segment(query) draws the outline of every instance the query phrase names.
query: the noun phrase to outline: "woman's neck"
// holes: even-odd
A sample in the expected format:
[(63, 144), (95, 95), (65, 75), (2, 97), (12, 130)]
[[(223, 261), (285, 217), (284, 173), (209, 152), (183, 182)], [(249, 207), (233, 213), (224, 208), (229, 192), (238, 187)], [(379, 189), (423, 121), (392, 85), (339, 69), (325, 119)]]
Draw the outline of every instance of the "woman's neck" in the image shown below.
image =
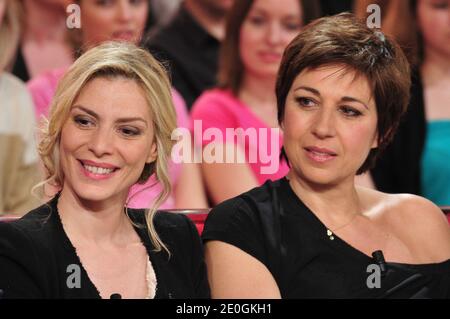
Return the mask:
[(298, 176), (291, 170), (288, 175), (289, 182), (293, 190), (300, 199), (326, 224), (340, 225), (354, 215), (363, 213), (364, 208), (362, 206), (353, 180), (349, 179), (338, 186), (333, 185), (328, 187), (320, 185), (314, 185), (305, 181), (304, 179)]
[(85, 201), (81, 199), (72, 191), (65, 186), (60, 195), (58, 202), (58, 211), (66, 232), (71, 240), (77, 241), (88, 241), (94, 243), (101, 243), (105, 242), (121, 244), (127, 242), (127, 235), (131, 225), (128, 221), (127, 217), (124, 213), (124, 205), (126, 198), (118, 198), (107, 203), (101, 203), (90, 201)]
[(439, 53), (435, 51), (431, 50), (426, 50), (425, 54), (425, 58), (422, 64), (421, 69), (423, 75), (427, 83), (433, 83), (441, 81), (450, 81), (450, 57)]
[(53, 5), (33, 0), (25, 0), (24, 2), (26, 17), (27, 15), (26, 21), (25, 34), (24, 32), (25, 39), (32, 39), (38, 42), (49, 40), (64, 40), (65, 34), (65, 18), (66, 18), (63, 6), (60, 4), (55, 4)]
[(276, 77), (264, 78), (266, 79), (247, 73), (243, 75), (242, 82), (239, 93), (239, 98), (250, 105), (255, 104), (264, 106), (265, 105), (272, 106), (276, 109), (276, 102), (275, 87)]

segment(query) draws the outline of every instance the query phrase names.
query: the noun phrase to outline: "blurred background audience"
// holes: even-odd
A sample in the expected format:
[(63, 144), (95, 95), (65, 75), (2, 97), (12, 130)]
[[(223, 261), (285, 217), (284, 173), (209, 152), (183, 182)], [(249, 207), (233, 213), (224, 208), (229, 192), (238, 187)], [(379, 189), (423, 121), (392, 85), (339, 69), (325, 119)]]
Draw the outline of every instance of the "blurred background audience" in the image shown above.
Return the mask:
[(84, 51), (105, 41), (129, 41), (135, 43), (139, 43), (143, 34), (147, 19), (148, 5), (148, 0), (142, 0), (137, 1), (125, 0), (103, 1), (87, 0), (79, 0), (75, 2), (80, 6), (81, 20), (81, 28), (67, 29), (66, 37), (70, 39), (72, 54), (72, 58), (69, 65), (51, 70), (31, 80), (28, 85), (33, 97), (36, 108), (36, 115), (39, 122), (41, 115), (46, 116), (58, 82), (69, 66), (74, 60), (78, 56)]
[[(76, 2), (81, 7), (81, 29), (71, 29), (69, 35), (72, 44), (74, 57), (92, 47), (107, 41), (127, 41), (140, 44), (147, 21), (149, 1), (145, 0), (117, 0), (109, 1), (81, 0)], [(161, 208), (205, 208), (207, 204), (202, 182), (200, 169), (197, 164), (189, 163), (176, 164), (170, 163), (169, 170), (173, 189), (172, 193), (161, 206)], [(42, 116), (47, 116), (50, 105), (59, 81), (69, 67), (62, 67), (45, 73), (35, 78), (28, 83), (28, 87), (33, 97), (38, 121), (42, 121)], [(150, 198), (155, 198), (154, 194), (160, 193), (161, 185), (153, 177), (143, 185), (136, 185), (131, 188), (129, 207), (148, 207)], [(190, 122), (184, 101), (174, 89), (173, 96), (177, 114), (177, 123), (179, 127), (190, 128)], [(50, 198), (55, 190), (48, 190)]]
[(162, 27), (168, 24), (171, 20), (177, 11), (179, 7), (182, 0), (150, 0), (150, 4), (149, 17), (147, 22), (147, 26), (148, 31), (157, 30)]
[[(266, 154), (273, 160), (279, 161), (282, 140), (281, 132), (271, 128), (278, 128), (275, 89), (276, 78), (283, 51), (288, 44), (298, 33), (304, 22), (319, 15), (308, 5), (313, 3), (296, 0), (243, 0), (235, 2), (229, 13), (226, 29), (226, 33), (220, 53), (218, 76), (219, 86), (203, 93), (195, 103), (192, 112), (192, 120), (202, 120), (203, 132), (212, 128), (219, 129), (225, 137), (227, 128), (250, 130), (255, 129), (258, 141), (246, 140), (245, 145), (238, 145), (236, 138), (220, 141), (212, 141), (216, 148), (223, 149), (225, 154), (237, 151), (235, 163), (202, 163), (202, 170), (209, 195), (214, 203), (218, 203), (264, 183), (268, 179), (277, 179), (283, 177), (288, 171), (287, 163), (283, 160), (269, 175), (262, 172), (263, 163), (260, 154)], [(198, 141), (205, 147), (211, 148), (210, 140)], [(237, 163), (238, 157), (245, 158), (245, 163)], [(256, 154), (257, 161), (249, 160)]]
[(5, 72), (5, 67), (10, 64), (20, 36), (19, 8), (17, 0), (0, 0), (0, 110), (2, 114), (0, 118), (0, 216), (6, 214), (13, 214), (20, 215), (37, 206), (39, 202), (31, 193), (31, 189), (39, 180), (39, 170), (35, 139), (35, 121), (32, 100), (23, 82), (12, 74)]
[(354, 2), (358, 2), (359, 0), (355, 1), (351, 0), (320, 0), (318, 1), (314, 1), (320, 3), (321, 11), (323, 16), (334, 15), (342, 12), (351, 11)]
[[(398, 39), (407, 53), (413, 66), (412, 82), (410, 103), (406, 114), (392, 143), (381, 156), (371, 174), (376, 187), (382, 191), (393, 193), (409, 193), (421, 195), (431, 200), (436, 204), (441, 206), (450, 204), (450, 166), (447, 161), (450, 156), (450, 110), (448, 106), (450, 99), (450, 0), (419, 0), (415, 1), (399, 0), (397, 1), (379, 1), (380, 8), (385, 14), (382, 20), (382, 30)], [(364, 3), (377, 3), (378, 1), (364, 1), (358, 2), (361, 7), (357, 12), (363, 12)]]
[(225, 34), (225, 22), (226, 14), (234, 0), (186, 0), (181, 3), (178, 11), (169, 24), (150, 35), (146, 42), (146, 46), (157, 59), (168, 64), (174, 86), (184, 98), (189, 109), (197, 97), (205, 90), (212, 87), (216, 84), (217, 61), (220, 44)]
[(66, 26), (66, 4), (70, 2), (66, 0), (16, 0), (21, 12), (21, 21), (23, 28), (12, 67), (12, 73), (25, 82), (34, 77), (46, 71), (60, 67), (66, 67), (72, 63), (73, 57), (71, 46), (67, 37)]

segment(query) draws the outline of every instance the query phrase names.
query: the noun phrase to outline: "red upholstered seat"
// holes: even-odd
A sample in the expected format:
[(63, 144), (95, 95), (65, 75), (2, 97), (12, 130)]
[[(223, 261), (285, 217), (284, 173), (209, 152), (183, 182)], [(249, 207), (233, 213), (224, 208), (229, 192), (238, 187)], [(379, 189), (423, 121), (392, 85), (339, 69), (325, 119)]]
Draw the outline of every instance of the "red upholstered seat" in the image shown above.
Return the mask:
[(10, 215), (0, 215), (0, 222), (6, 222), (15, 221), (13, 220), (19, 219), (19, 217)]
[(179, 213), (184, 214), (192, 220), (197, 228), (198, 231), (201, 236), (201, 234), (203, 230), (205, 221), (210, 210), (211, 209), (174, 209), (172, 210), (162, 210), (162, 211), (174, 213)]
[(442, 206), (440, 207), (441, 209), (446, 215), (450, 225), (450, 206)]

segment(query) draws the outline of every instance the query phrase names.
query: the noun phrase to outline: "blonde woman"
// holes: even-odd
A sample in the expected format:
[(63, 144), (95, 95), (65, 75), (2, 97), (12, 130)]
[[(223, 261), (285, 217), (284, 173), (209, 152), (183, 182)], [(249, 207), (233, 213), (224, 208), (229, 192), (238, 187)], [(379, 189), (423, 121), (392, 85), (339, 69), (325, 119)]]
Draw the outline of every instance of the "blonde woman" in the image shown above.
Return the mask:
[[(167, 164), (173, 142), (170, 137), (176, 123), (168, 79), (163, 69), (150, 54), (130, 44), (108, 43), (88, 51), (76, 61), (60, 82), (51, 108), (49, 120), (39, 146), (39, 152), (48, 174), (45, 182), (59, 186), (61, 190), (49, 203), (30, 212), (23, 218), (11, 224), (0, 224), (0, 263), (2, 267), (0, 274), (0, 286), (6, 298), (108, 298), (112, 297), (135, 298), (191, 298), (208, 297), (209, 292), (199, 237), (194, 225), (183, 215), (156, 212), (156, 208), (170, 192)], [(163, 187), (152, 208), (144, 211), (126, 208), (129, 189), (136, 183), (144, 183), (154, 172)]]
[(1, 114), (0, 121), (0, 215), (9, 214), (23, 214), (30, 209), (37, 206), (38, 201), (31, 194), (31, 188), (39, 179), (38, 168), (37, 164), (38, 160), (34, 138), (34, 129), (35, 125), (34, 114), (34, 109), (31, 98), (24, 84), (14, 76), (3, 71), (10, 65), (19, 39), (20, 27), (17, 2), (12, 0), (0, 0), (0, 110)]

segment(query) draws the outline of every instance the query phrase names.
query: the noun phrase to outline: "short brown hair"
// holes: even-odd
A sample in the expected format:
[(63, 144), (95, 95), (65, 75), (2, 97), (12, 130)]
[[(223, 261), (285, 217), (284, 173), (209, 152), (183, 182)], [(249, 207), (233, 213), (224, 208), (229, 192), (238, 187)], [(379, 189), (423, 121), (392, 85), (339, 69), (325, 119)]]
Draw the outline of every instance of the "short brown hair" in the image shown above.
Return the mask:
[[(240, 31), (241, 27), (249, 12), (255, 0), (239, 0), (234, 2), (227, 15), (226, 30), (226, 34), (221, 46), (219, 57), (218, 83), (221, 88), (231, 89), (235, 95), (237, 94), (241, 85), (243, 70), (243, 65), (240, 54), (239, 41)], [(299, 0), (300, 6), (302, 9), (302, 20), (304, 24), (320, 16), (320, 11), (317, 0)]]
[(343, 65), (350, 70), (354, 70), (368, 79), (375, 100), (378, 117), (377, 129), (378, 133), (378, 147), (371, 150), (366, 160), (356, 173), (361, 174), (372, 167), (380, 153), (392, 139), (402, 116), (406, 111), (409, 100), (411, 79), (410, 78), (410, 69), (407, 59), (398, 44), (386, 37), (379, 31), (368, 28), (363, 22), (356, 19), (352, 14), (343, 13), (334, 16), (321, 18), (306, 26), (294, 40), (289, 44), (284, 53), (277, 79), (276, 90), (279, 123), (283, 122), (286, 98), (296, 77), (305, 69), (312, 69), (327, 65)]

